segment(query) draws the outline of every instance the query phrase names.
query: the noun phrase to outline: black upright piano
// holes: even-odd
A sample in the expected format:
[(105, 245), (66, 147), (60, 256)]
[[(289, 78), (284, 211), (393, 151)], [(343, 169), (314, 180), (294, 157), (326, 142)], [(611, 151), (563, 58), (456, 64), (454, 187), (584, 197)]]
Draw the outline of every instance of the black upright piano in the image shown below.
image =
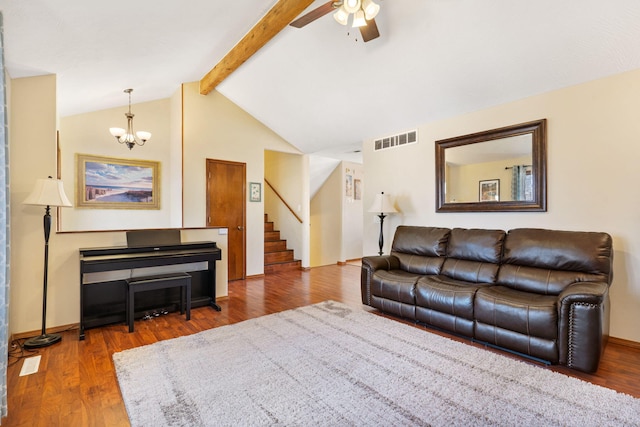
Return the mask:
[[(133, 275), (145, 275), (144, 271), (152, 271), (156, 274), (163, 269), (173, 272), (180, 271), (188, 272), (192, 277), (192, 307), (209, 306), (220, 312), (220, 306), (216, 304), (216, 261), (221, 260), (221, 250), (212, 241), (184, 243), (162, 238), (163, 233), (154, 232), (155, 238), (148, 239), (150, 232), (141, 239), (135, 239), (137, 233), (127, 236), (128, 242), (127, 246), (99, 248), (80, 248), (80, 280), (81, 292), (79, 340), (85, 339), (85, 329), (125, 321), (126, 287), (125, 280)], [(159, 309), (171, 311), (177, 309), (179, 298), (179, 288), (140, 293), (140, 297), (136, 297), (136, 315), (140, 316), (147, 312)]]

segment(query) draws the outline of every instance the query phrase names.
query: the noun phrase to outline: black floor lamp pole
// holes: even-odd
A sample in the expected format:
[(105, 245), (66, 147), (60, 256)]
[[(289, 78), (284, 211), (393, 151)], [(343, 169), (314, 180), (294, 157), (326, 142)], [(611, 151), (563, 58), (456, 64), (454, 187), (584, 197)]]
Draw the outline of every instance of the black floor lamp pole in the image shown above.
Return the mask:
[(48, 258), (49, 242), (51, 223), (50, 206), (46, 205), (45, 214), (43, 218), (44, 236), (45, 241), (44, 252), (44, 265), (43, 288), (42, 321), (42, 326), (41, 335), (29, 339), (25, 341), (24, 346), (26, 348), (37, 348), (49, 346), (61, 340), (61, 334), (46, 334), (46, 316), (47, 294), (48, 270)]
[(380, 218), (380, 225), (379, 244), (379, 253), (380, 257), (383, 253), (382, 249), (384, 244), (383, 231), (383, 224), (384, 218), (387, 216), (383, 213), (381, 213), (377, 216)]

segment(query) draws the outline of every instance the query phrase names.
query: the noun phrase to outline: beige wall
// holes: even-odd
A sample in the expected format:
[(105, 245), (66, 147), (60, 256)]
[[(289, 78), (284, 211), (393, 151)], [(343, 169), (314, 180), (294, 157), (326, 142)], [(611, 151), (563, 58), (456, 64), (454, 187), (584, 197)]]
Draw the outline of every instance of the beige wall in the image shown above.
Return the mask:
[(316, 193), (311, 202), (311, 267), (333, 264), (340, 260), (341, 246), (343, 181), (342, 164), (339, 164), (330, 175), (323, 185)]
[[(249, 182), (262, 182), (264, 175), (264, 150), (271, 150), (299, 154), (299, 151), (221, 94), (215, 91), (206, 96), (200, 95), (198, 82), (183, 84), (184, 183), (184, 223), (186, 227), (203, 227), (206, 223), (206, 183), (205, 176), (206, 158), (246, 163), (246, 174), (247, 188)], [(263, 202), (257, 203), (247, 202), (246, 223), (247, 248), (246, 253), (246, 272), (248, 276), (262, 274), (264, 265), (264, 215)]]
[(265, 151), (264, 165), (264, 175), (266, 180), (273, 185), (277, 192), (303, 222), (299, 222), (269, 186), (265, 183), (263, 189), (264, 211), (274, 223), (275, 228), (280, 231), (281, 238), (287, 240), (287, 248), (294, 250), (295, 258), (301, 260), (302, 267), (310, 267), (309, 244), (309, 161), (308, 156), (296, 154), (284, 153), (272, 151)]
[(126, 127), (126, 106), (60, 118), (60, 141), (62, 172), (66, 195), (72, 198), (77, 187), (76, 154), (87, 154), (112, 158), (156, 161), (160, 163), (160, 210), (150, 210), (74, 208), (66, 209), (61, 213), (61, 230), (66, 231), (109, 230), (180, 227), (182, 222), (179, 214), (182, 204), (180, 192), (176, 191), (175, 185), (181, 183), (181, 158), (172, 153), (172, 146), (180, 147), (180, 140), (171, 142), (172, 128), (177, 126), (171, 126), (171, 104), (169, 99), (160, 100), (132, 105), (132, 111), (135, 115), (134, 124), (136, 130), (144, 130), (152, 133), (152, 138), (142, 147), (136, 146), (130, 150), (123, 144), (118, 144), (108, 129), (115, 126)]
[[(373, 141), (365, 141), (363, 145), (365, 172), (367, 178), (364, 205), (371, 204), (374, 194), (380, 191), (393, 195), (401, 213), (388, 217), (389, 235), (400, 224), (458, 227), (500, 228), (535, 227), (572, 230), (603, 231), (610, 233), (614, 240), (614, 280), (611, 290), (611, 336), (640, 342), (640, 260), (640, 187), (636, 185), (640, 178), (638, 163), (640, 156), (640, 69), (630, 72), (548, 93), (457, 117), (423, 125), (419, 127), (420, 143), (381, 152), (373, 151)], [(542, 118), (548, 118), (548, 213), (435, 213), (435, 198), (434, 141)], [(378, 230), (365, 219), (364, 254), (376, 254)], [(391, 241), (390, 237), (386, 242), (387, 251)]]
[[(334, 170), (311, 201), (311, 266), (328, 265), (360, 258), (362, 254), (363, 200), (355, 198), (355, 180), (360, 180), (360, 190), (364, 188), (363, 169), (362, 165), (349, 162), (341, 162)], [(347, 185), (351, 187), (348, 192)], [(347, 176), (351, 177), (350, 181)]]
[(479, 181), (499, 179), (500, 201), (512, 201), (511, 189), (512, 173), (510, 168), (514, 165), (527, 164), (531, 164), (531, 157), (519, 157), (521, 158), (504, 159), (497, 161), (458, 166), (452, 165), (448, 165), (446, 171), (447, 189), (446, 202), (479, 202)]

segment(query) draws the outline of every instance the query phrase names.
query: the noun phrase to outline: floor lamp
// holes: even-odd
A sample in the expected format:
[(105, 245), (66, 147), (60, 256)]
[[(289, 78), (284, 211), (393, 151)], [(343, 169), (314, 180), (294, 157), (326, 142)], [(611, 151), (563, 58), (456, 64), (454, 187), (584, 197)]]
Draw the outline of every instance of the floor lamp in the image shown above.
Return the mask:
[(27, 205), (45, 206), (45, 212), (43, 220), (44, 234), (44, 265), (42, 319), (42, 326), (41, 335), (27, 339), (23, 346), (28, 349), (45, 347), (58, 342), (62, 339), (60, 334), (46, 334), (46, 327), (47, 284), (48, 276), (48, 258), (49, 240), (51, 225), (51, 221), (50, 208), (60, 206), (68, 207), (72, 206), (64, 192), (63, 184), (61, 180), (55, 180), (50, 177), (47, 179), (38, 179), (32, 192), (23, 203)]
[(383, 223), (384, 219), (387, 215), (386, 214), (396, 213), (398, 212), (395, 208), (393, 203), (389, 195), (385, 195), (383, 191), (379, 194), (376, 194), (372, 205), (368, 212), (377, 213), (380, 220), (379, 248), (379, 255), (383, 255), (383, 250), (382, 250), (384, 242), (383, 231)]

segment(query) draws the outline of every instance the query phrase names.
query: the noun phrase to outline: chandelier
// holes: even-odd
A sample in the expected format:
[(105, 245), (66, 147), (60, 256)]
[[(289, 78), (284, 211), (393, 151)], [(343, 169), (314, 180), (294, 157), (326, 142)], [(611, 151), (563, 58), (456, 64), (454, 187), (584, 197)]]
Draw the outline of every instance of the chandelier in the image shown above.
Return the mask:
[(131, 150), (136, 145), (143, 146), (147, 140), (151, 139), (151, 132), (139, 131), (134, 133), (133, 126), (133, 121), (134, 115), (131, 111), (131, 93), (134, 89), (125, 89), (124, 92), (129, 94), (129, 107), (128, 112), (124, 114), (127, 118), (127, 129), (119, 128), (110, 128), (109, 130), (112, 136), (114, 136), (119, 143), (124, 144)]
[(337, 22), (343, 25), (347, 25), (349, 16), (352, 14), (354, 15), (352, 23), (352, 27), (362, 27), (367, 25), (366, 21), (374, 19), (379, 12), (380, 6), (371, 0), (344, 0), (342, 4), (333, 15)]

